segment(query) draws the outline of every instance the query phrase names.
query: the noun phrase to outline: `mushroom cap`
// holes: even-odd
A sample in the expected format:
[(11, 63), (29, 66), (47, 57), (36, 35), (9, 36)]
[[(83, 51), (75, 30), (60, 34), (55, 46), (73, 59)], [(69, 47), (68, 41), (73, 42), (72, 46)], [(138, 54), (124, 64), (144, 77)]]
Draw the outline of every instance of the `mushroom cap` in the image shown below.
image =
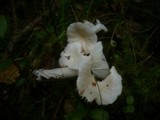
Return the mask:
[(83, 56), (83, 61), (80, 62), (78, 74), (77, 83), (77, 87), (79, 95), (83, 98), (87, 98), (85, 99), (89, 102), (91, 102), (95, 99), (96, 95), (95, 92), (93, 92), (95, 88), (97, 87), (93, 88), (92, 83), (95, 83), (94, 77), (91, 74), (91, 63), (92, 57), (90, 56)]
[(97, 42), (94, 47), (91, 51), (90, 54), (93, 58), (91, 59), (93, 59), (92, 66), (92, 71), (94, 75), (98, 78), (103, 79), (107, 77), (110, 73), (109, 66), (103, 53), (103, 49), (102, 42)]
[(83, 54), (81, 51), (81, 44), (77, 42), (75, 42), (71, 43), (67, 44), (67, 45), (64, 50), (65, 51), (62, 51), (60, 56), (61, 56), (59, 60), (59, 63), (61, 67), (68, 67), (74, 69), (76, 69), (77, 71), (79, 64), (79, 63)]
[(117, 98), (121, 93), (122, 91), (122, 78), (118, 73), (115, 67), (113, 65), (110, 70), (111, 74), (102, 81), (98, 81), (97, 83), (99, 87), (99, 91), (101, 94), (101, 96), (97, 96), (96, 99), (95, 98), (97, 104), (99, 105), (103, 104), (101, 105), (105, 105), (112, 104)]
[(104, 30), (106, 32), (108, 31), (106, 27), (103, 24), (102, 25), (98, 19), (96, 21), (96, 25), (95, 25), (92, 23), (88, 21), (84, 20), (83, 24), (82, 22), (77, 22), (70, 24), (70, 25), (67, 29), (67, 40), (69, 43), (72, 42), (80, 42), (82, 46), (82, 50), (86, 53), (90, 53), (89, 52), (93, 47), (97, 41), (97, 37), (96, 33), (102, 30)]
[(110, 69), (111, 74), (107, 76), (104, 80), (100, 81), (96, 81), (92, 74), (91, 73), (91, 65), (92, 57), (90, 56), (84, 56), (82, 61), (81, 62), (79, 66), (78, 76), (77, 83), (77, 87), (79, 94), (82, 98), (87, 98), (85, 99), (89, 102), (92, 102), (94, 99), (98, 105), (107, 105), (113, 103), (121, 93), (122, 91), (122, 85), (121, 81), (122, 79), (120, 75), (117, 72), (114, 66)]
[[(80, 61), (83, 61), (82, 55), (83, 56), (85, 55), (84, 50), (82, 53), (82, 48), (80, 43), (78, 42), (71, 42), (73, 43), (69, 43), (64, 50), (64, 51), (61, 52), (61, 56), (59, 60), (59, 63), (61, 67), (67, 67), (78, 70), (78, 68)], [(103, 50), (102, 44), (101, 42), (97, 42), (94, 46), (92, 50), (90, 51), (90, 55), (88, 56), (92, 56), (92, 68), (91, 68), (93, 73), (97, 78), (101, 78), (102, 79), (106, 78), (106, 76), (110, 73), (108, 64), (103, 53), (102, 48)]]
[(76, 22), (71, 24), (70, 25), (67, 29), (67, 39), (69, 43), (72, 42), (80, 42), (84, 51), (87, 53), (88, 53), (93, 46), (97, 41), (97, 36), (95, 32), (89, 24), (85, 24), (80, 22)]

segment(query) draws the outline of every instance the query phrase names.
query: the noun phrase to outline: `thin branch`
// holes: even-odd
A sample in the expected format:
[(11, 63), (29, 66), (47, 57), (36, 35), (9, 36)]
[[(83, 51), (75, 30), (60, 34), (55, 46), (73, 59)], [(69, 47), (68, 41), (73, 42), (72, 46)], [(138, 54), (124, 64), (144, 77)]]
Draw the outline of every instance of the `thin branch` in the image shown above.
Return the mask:
[(20, 38), (27, 33), (33, 30), (35, 27), (40, 25), (43, 19), (43, 17), (48, 15), (48, 13), (46, 12), (42, 14), (33, 20), (27, 25), (23, 28), (25, 29), (19, 30), (21, 29), (16, 29), (15, 33), (14, 31), (12, 38), (11, 36), (11, 41), (9, 43), (8, 48), (11, 53), (14, 47), (15, 43), (21, 40)]
[(72, 4), (70, 7), (74, 16), (75, 16), (76, 21), (78, 22), (78, 17), (77, 17), (75, 12), (72, 6)]
[(13, 22), (14, 34), (18, 31), (18, 22), (17, 18), (15, 5), (14, 0), (11, 0), (11, 6), (12, 12)]

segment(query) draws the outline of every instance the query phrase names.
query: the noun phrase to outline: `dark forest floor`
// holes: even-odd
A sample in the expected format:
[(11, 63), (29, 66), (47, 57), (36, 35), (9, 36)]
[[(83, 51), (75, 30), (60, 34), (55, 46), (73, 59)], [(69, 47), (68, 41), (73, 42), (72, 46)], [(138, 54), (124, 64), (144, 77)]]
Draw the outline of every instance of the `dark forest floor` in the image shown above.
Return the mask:
[[(159, 62), (160, 58), (160, 1), (158, 0), (104, 0), (60, 0), (1, 0), (0, 3), (0, 119), (7, 120), (59, 120), (63, 119), (70, 120), (118, 120), (159, 120), (160, 116), (159, 112), (160, 96), (159, 87), (160, 89), (160, 66)], [(123, 91), (114, 104), (106, 106), (99, 106), (94, 103), (87, 103), (82, 99), (79, 96), (76, 89), (76, 78), (63, 79), (57, 80), (53, 79), (47, 80), (45, 79), (40, 82), (36, 81), (35, 76), (31, 73), (35, 69), (46, 68), (46, 69), (59, 67), (58, 62), (61, 52), (66, 45), (66, 29), (72, 22), (87, 20), (95, 23), (95, 19), (99, 19), (108, 29), (107, 33), (102, 32), (98, 33), (98, 37), (102, 42), (105, 50), (103, 50), (109, 65), (115, 65), (123, 79)]]

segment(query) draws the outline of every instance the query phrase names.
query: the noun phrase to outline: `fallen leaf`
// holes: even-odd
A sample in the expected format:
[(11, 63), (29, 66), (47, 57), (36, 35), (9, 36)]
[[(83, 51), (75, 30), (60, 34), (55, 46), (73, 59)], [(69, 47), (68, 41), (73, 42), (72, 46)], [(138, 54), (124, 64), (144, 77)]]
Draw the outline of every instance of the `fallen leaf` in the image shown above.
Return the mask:
[(16, 65), (12, 64), (12, 65), (5, 69), (6, 70), (0, 71), (0, 82), (3, 83), (10, 84), (16, 81), (16, 78), (20, 75), (19, 72), (18, 67), (17, 69)]

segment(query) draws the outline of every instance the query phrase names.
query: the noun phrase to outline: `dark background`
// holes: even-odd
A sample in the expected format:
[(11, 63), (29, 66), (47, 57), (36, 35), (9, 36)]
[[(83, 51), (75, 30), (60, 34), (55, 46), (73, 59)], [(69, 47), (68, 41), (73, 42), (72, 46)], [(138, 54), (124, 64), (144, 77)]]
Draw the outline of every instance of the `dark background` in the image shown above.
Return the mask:
[[(0, 37), (0, 120), (59, 120), (63, 119), (70, 120), (125, 120), (159, 120), (160, 118), (159, 110), (160, 106), (160, 94), (159, 90), (160, 86), (160, 66), (159, 62), (160, 58), (160, 53), (159, 49), (160, 45), (160, 0), (0, 0), (0, 26), (4, 21), (7, 25), (1, 26), (0, 32), (6, 29), (4, 35)], [(123, 80), (123, 89), (122, 93), (118, 98), (115, 103), (107, 106), (99, 106), (94, 103), (88, 103), (83, 99), (80, 98), (76, 89), (76, 78), (56, 80), (52, 79), (48, 80), (45, 79), (40, 82), (36, 81), (35, 76), (31, 73), (35, 69), (45, 68), (47, 69), (59, 67), (58, 62), (61, 52), (66, 45), (66, 30), (70, 23), (78, 21), (83, 22), (84, 19), (95, 23), (96, 19), (98, 19), (110, 30), (106, 33), (102, 32), (98, 33), (98, 39), (102, 41), (104, 47), (103, 51), (110, 66), (115, 65), (117, 69), (122, 76)]]

